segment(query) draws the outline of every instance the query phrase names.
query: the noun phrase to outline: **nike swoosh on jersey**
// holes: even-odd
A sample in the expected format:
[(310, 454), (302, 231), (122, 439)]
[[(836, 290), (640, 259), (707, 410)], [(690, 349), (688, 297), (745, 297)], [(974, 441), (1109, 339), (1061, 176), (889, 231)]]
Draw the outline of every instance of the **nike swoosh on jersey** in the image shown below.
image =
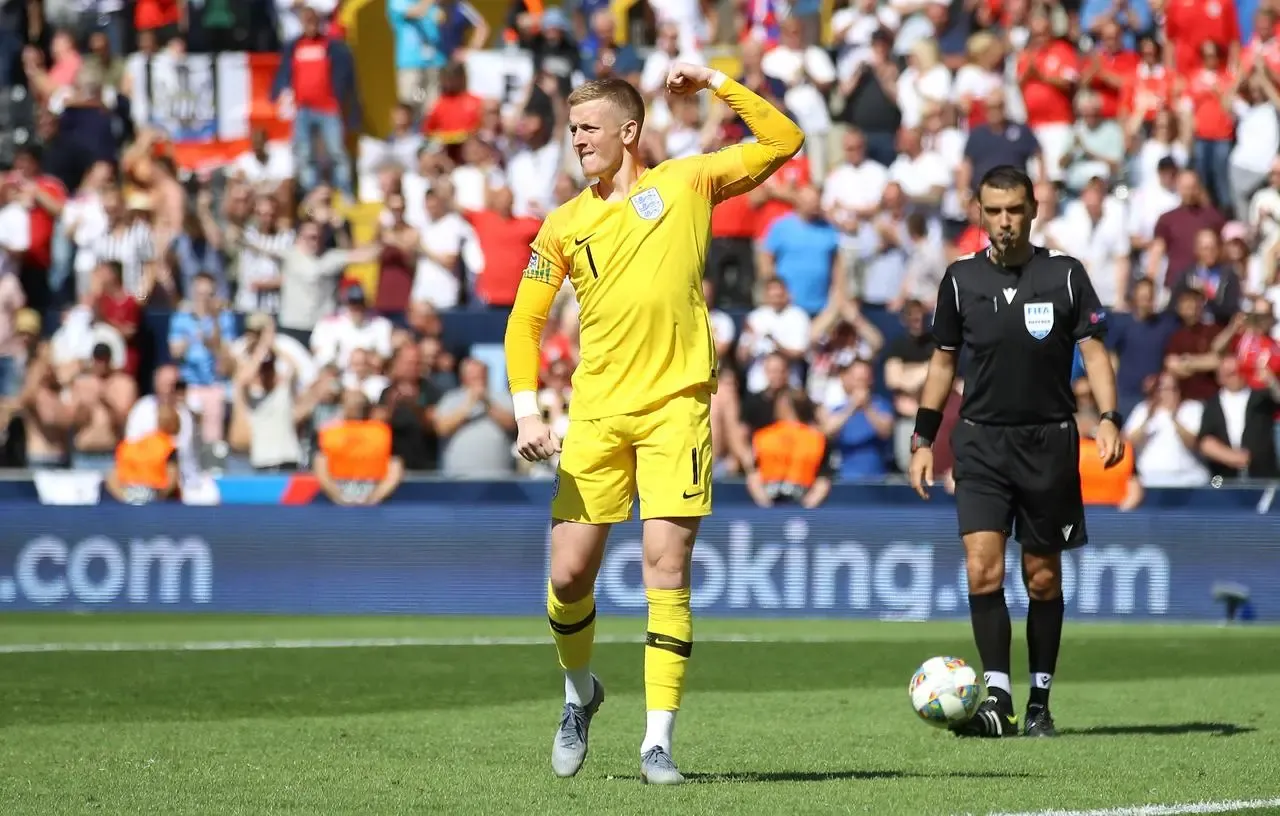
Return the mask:
[(686, 491), (681, 495), (685, 499), (691, 499), (696, 497), (702, 495), (704, 491), (698, 491), (691, 493)]
[(593, 234), (580, 239), (574, 238), (576, 247), (581, 245), (589, 240), (594, 236), (594, 232)]

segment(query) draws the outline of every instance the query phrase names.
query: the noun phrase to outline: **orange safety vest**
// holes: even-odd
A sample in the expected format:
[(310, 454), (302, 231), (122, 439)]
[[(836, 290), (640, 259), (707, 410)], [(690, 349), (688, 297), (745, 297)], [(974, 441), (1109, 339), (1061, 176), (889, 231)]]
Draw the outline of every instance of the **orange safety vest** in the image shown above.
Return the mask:
[(821, 431), (800, 422), (776, 422), (755, 432), (752, 439), (759, 475), (766, 485), (784, 483), (807, 489), (813, 485), (821, 470), (827, 448), (827, 439)]
[(168, 486), (168, 464), (176, 448), (172, 438), (161, 431), (156, 431), (136, 440), (120, 442), (116, 451), (116, 476), (121, 486), (149, 488), (158, 491)]
[(1125, 443), (1124, 459), (1111, 469), (1105, 469), (1099, 459), (1096, 440), (1085, 437), (1080, 444), (1079, 465), (1083, 500), (1086, 505), (1118, 506), (1128, 493), (1128, 485), (1135, 472), (1134, 453), (1131, 445)]
[(319, 433), (319, 446), (326, 458), (330, 476), (337, 482), (379, 483), (386, 477), (392, 455), (392, 435), (390, 427), (386, 423), (375, 420), (342, 421)]

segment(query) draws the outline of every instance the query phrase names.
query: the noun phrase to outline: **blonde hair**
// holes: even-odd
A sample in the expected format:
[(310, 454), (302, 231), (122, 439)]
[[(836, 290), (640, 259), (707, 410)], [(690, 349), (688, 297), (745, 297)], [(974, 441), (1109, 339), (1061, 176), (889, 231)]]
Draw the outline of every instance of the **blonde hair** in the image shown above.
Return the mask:
[(580, 104), (601, 100), (605, 100), (618, 110), (624, 122), (634, 120), (641, 128), (644, 124), (645, 110), (645, 103), (639, 92), (629, 83), (621, 79), (610, 77), (587, 82), (573, 90), (567, 98), (567, 104), (570, 108)]
[(911, 52), (917, 61), (917, 69), (922, 72), (929, 70), (940, 63), (940, 50), (935, 40), (928, 39), (921, 39), (911, 48)]
[(996, 37), (989, 32), (984, 30), (976, 33), (969, 37), (966, 44), (966, 52), (970, 61), (976, 61), (987, 52), (988, 49), (998, 44)]

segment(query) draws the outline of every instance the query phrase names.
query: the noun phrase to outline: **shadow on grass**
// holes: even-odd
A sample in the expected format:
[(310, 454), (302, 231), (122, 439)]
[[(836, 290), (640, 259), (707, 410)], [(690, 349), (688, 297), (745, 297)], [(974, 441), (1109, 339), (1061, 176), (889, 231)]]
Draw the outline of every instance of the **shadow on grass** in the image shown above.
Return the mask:
[(991, 771), (923, 773), (892, 770), (846, 770), (842, 771), (781, 771), (755, 772), (749, 771), (714, 773), (690, 773), (685, 775), (689, 782), (701, 784), (728, 783), (816, 782), (851, 780), (874, 780), (920, 778), (941, 779), (991, 779), (1038, 778), (1042, 775), (1022, 772), (995, 772)]
[(1174, 736), (1192, 734), (1208, 734), (1214, 736), (1230, 736), (1253, 732), (1258, 729), (1247, 726), (1241, 726), (1229, 723), (1189, 722), (1172, 724), (1144, 724), (1101, 726), (1075, 729), (1071, 728), (1058, 729), (1061, 736)]

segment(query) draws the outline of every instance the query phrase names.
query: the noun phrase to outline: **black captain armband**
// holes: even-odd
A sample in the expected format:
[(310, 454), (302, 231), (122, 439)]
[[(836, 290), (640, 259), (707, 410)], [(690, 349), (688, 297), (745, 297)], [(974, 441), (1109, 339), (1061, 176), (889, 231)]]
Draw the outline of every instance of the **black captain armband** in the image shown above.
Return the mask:
[(917, 413), (912, 442), (913, 451), (918, 447), (930, 445), (934, 442), (941, 428), (943, 417), (942, 412), (920, 406)]

